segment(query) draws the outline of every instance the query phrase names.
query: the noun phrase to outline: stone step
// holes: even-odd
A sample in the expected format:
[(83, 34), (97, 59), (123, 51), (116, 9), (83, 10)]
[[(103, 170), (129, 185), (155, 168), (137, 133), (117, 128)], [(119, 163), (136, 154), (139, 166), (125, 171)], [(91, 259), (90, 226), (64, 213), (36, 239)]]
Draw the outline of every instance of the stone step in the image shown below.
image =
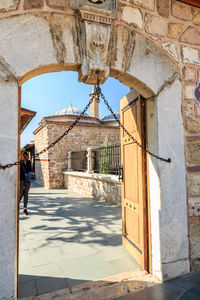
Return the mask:
[(160, 283), (159, 279), (145, 271), (139, 270), (132, 271), (119, 274), (98, 280), (89, 282), (64, 289), (55, 291), (48, 293), (40, 295), (23, 298), (21, 300), (75, 300), (109, 300), (117, 298), (121, 296), (127, 295), (136, 293), (144, 289)]

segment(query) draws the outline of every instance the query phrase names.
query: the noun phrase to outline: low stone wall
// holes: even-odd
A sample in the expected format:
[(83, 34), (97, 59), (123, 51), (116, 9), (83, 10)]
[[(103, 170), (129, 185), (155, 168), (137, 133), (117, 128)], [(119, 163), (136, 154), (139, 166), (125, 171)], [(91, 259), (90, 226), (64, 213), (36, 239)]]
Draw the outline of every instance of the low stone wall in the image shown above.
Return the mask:
[(118, 179), (118, 177), (114, 175), (94, 174), (89, 174), (81, 172), (65, 171), (63, 172), (64, 178), (64, 184), (65, 188), (71, 191), (80, 193), (85, 196), (89, 196), (117, 204), (121, 204), (121, 183)]

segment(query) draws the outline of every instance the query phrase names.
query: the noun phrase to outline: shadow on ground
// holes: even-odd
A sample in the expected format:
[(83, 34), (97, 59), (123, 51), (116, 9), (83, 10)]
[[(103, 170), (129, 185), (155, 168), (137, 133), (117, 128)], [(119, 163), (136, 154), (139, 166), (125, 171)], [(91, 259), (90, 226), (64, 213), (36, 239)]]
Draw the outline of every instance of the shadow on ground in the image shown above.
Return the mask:
[(40, 187), (32, 187), (30, 191), (28, 208), (29, 212), (28, 216), (23, 215), (21, 210), (20, 216), (19, 263), (19, 296), (21, 297), (26, 295), (31, 296), (55, 290), (73, 286), (77, 284), (96, 280), (124, 272), (130, 271), (138, 268), (138, 265), (122, 246), (122, 241), (121, 206), (92, 198), (84, 197), (77, 193), (72, 193), (65, 190), (46, 190)]
[(66, 278), (52, 277), (40, 276), (24, 275), (20, 275), (19, 273), (18, 280), (19, 281), (18, 288), (19, 292), (18, 293), (18, 298), (28, 297), (33, 296), (39, 295), (62, 289), (70, 288), (73, 286), (87, 282), (86, 280), (76, 279)]
[[(119, 206), (90, 198), (81, 197), (81, 199), (74, 196), (59, 197), (56, 191), (56, 198), (54, 194), (48, 193), (43, 194), (31, 192), (29, 203), (31, 203), (29, 213), (30, 213), (29, 217), (33, 217), (35, 215), (40, 216), (41, 221), (39, 225), (35, 224), (30, 229), (36, 232), (39, 230), (45, 232), (56, 231), (58, 232), (50, 237), (46, 238), (46, 242), (43, 246), (52, 241), (75, 242), (79, 242), (87, 244), (90, 243), (95, 243), (105, 245), (103, 246), (110, 245), (114, 246), (121, 245), (121, 229), (117, 223), (121, 218), (121, 210)], [(61, 231), (63, 230), (69, 233), (72, 233), (71, 237), (63, 237)], [(22, 221), (27, 219), (27, 216), (23, 216), (19, 219)], [(63, 192), (59, 194), (63, 196)], [(62, 222), (62, 226), (58, 225)]]

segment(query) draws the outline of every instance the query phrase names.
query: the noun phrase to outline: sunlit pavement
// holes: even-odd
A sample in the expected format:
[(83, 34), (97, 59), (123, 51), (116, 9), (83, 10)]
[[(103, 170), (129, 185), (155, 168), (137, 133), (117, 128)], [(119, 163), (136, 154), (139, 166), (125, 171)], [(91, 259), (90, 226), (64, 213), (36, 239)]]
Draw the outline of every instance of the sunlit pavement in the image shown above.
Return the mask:
[(32, 187), (29, 194), (28, 216), (23, 215), (22, 210), (22, 202), (20, 210), (20, 230), (19, 253), (19, 298), (41, 294), (60, 289), (73, 286), (80, 283), (91, 281), (138, 268), (137, 264), (121, 245), (121, 207), (116, 205), (90, 198), (84, 197), (77, 193), (69, 192), (65, 189), (59, 190), (46, 190), (40, 187)]

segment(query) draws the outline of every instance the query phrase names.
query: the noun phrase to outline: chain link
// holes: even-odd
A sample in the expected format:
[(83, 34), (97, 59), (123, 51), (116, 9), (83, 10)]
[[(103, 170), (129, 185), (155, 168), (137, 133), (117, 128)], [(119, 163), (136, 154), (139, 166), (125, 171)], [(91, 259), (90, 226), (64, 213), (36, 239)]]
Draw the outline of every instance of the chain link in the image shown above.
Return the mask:
[[(53, 147), (65, 137), (74, 127), (80, 120), (84, 115), (93, 101), (96, 100), (99, 104), (100, 100), (100, 96), (111, 113), (119, 125), (128, 136), (132, 139), (134, 143), (144, 151), (153, 157), (159, 160), (170, 163), (171, 159), (170, 158), (166, 159), (159, 156), (153, 153), (148, 149), (138, 142), (128, 131), (120, 121), (115, 114), (109, 104), (102, 92), (100, 86), (98, 74), (97, 75), (97, 85), (95, 88), (95, 93), (91, 98), (89, 102), (81, 113), (76, 119), (69, 127), (66, 131), (53, 142), (48, 146), (41, 151), (34, 155), (37, 157), (49, 150), (49, 149)], [(4, 170), (20, 164), (20, 161), (17, 161), (17, 162), (4, 165), (3, 166), (0, 162), (0, 169)]]
[(144, 151), (153, 157), (159, 160), (164, 161), (170, 163), (171, 161), (171, 159), (170, 158), (166, 159), (159, 156), (153, 153), (148, 149), (146, 148), (135, 139), (133, 135), (132, 136), (120, 121), (115, 114), (109, 104), (102, 92), (100, 92), (100, 95), (107, 107), (119, 125), (128, 136), (132, 139), (134, 143)]
[(10, 163), (5, 165), (0, 164), (0, 169), (4, 169), (3, 170), (7, 168), (11, 168), (11, 167), (19, 165), (21, 163), (18, 161), (14, 163)]
[[(96, 88), (96, 92), (91, 98), (89, 102), (81, 113), (76, 119), (69, 127), (66, 131), (53, 142), (48, 146), (41, 151), (35, 154), (35, 157), (37, 157), (49, 150), (49, 149), (53, 147), (65, 137), (74, 127), (80, 120), (84, 115), (90, 106), (94, 99), (96, 99), (98, 102), (100, 98), (100, 89)], [(8, 163), (10, 164), (2, 165), (0, 162), (0, 169), (2, 169), (4, 170), (20, 164), (20, 161), (18, 161), (14, 163)]]
[(90, 100), (86, 107), (84, 109), (81, 113), (76, 119), (64, 133), (60, 136), (53, 142), (48, 146), (41, 151), (36, 154), (35, 157), (38, 157), (39, 156), (50, 149), (51, 148), (55, 146), (55, 144), (56, 144), (62, 140), (74, 127), (80, 120), (84, 115), (93, 101), (95, 97), (96, 98), (99, 98), (99, 94), (95, 94)]

